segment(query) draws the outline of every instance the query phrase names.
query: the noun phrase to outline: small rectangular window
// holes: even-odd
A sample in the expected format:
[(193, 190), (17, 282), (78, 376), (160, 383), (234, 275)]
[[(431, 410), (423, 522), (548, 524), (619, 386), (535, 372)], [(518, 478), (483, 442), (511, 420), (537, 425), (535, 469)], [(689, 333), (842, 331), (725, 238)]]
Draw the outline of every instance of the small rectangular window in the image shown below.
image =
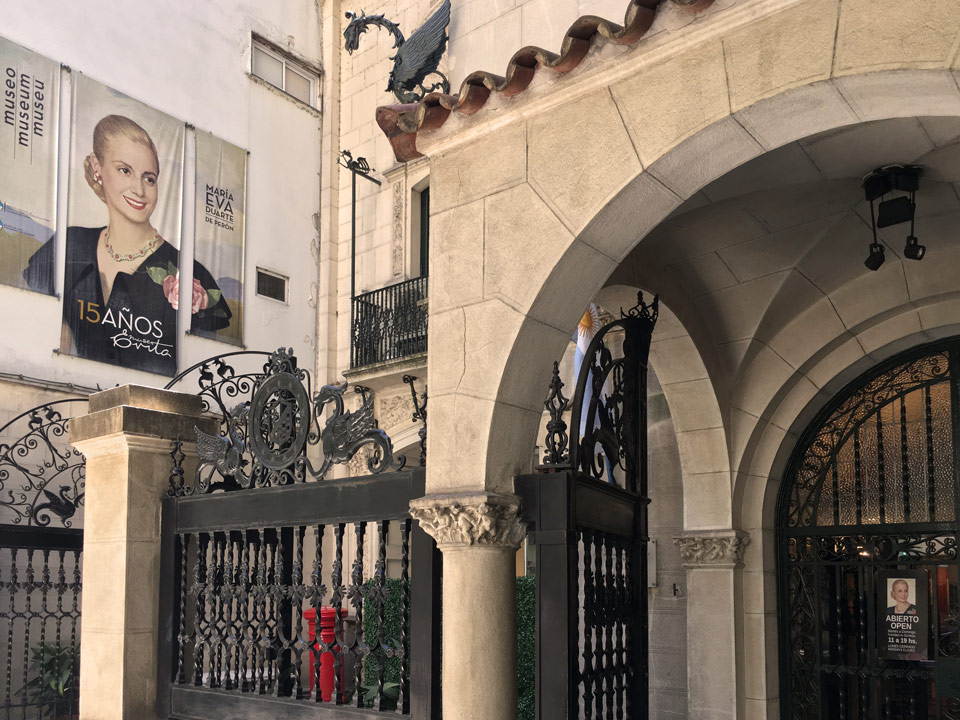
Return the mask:
[(287, 278), (278, 274), (258, 268), (257, 269), (257, 294), (266, 297), (285, 303), (287, 302)]
[(267, 41), (254, 37), (252, 41), (252, 56), (251, 73), (312, 107), (316, 107), (319, 84), (319, 74), (302, 63), (292, 58)]

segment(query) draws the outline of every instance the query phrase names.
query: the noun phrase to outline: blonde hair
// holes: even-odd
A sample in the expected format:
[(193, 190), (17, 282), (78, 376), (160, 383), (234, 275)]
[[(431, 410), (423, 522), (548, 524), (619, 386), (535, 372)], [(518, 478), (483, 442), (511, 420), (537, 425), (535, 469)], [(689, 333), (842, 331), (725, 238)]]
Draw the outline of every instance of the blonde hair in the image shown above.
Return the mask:
[(891, 588), (891, 594), (898, 584), (902, 584), (906, 587), (909, 593), (909, 583), (905, 579), (899, 578), (892, 583)]
[(109, 115), (102, 118), (95, 127), (93, 135), (93, 152), (85, 158), (83, 163), (85, 179), (100, 200), (106, 202), (104, 191), (93, 165), (94, 156), (102, 168), (105, 151), (110, 140), (119, 135), (145, 146), (151, 151), (159, 171), (159, 159), (156, 147), (147, 131), (128, 117), (117, 115)]

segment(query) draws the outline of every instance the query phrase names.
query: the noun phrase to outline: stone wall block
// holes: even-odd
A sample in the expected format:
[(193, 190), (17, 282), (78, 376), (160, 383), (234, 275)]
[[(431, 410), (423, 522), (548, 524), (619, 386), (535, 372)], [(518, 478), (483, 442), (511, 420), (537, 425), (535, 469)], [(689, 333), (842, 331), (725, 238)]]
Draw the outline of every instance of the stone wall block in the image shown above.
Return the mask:
[(798, 139), (857, 122), (857, 117), (833, 82), (824, 81), (800, 86), (744, 107), (736, 113), (736, 117), (751, 134), (767, 148), (776, 148)]
[(430, 355), (428, 366), (428, 384), (431, 399), (455, 392), (465, 372), (465, 317), (463, 308), (456, 308), (442, 312), (430, 313), (428, 327), (428, 343)]
[(668, 57), (661, 62), (645, 67), (627, 79), (611, 85), (611, 89), (643, 165), (647, 166), (688, 137), (729, 114), (729, 106), (722, 44), (714, 41)]
[(499, 298), (521, 310), (529, 308), (555, 264), (573, 241), (573, 236), (529, 185), (523, 184), (488, 197), (485, 202), (483, 275), (484, 281), (484, 297)]
[(887, 69), (947, 67), (955, 57), (960, 29), (960, 3), (955, 0), (926, 0), (922, 3), (909, 3), (898, 0), (845, 0), (842, 5), (836, 43), (835, 74), (846, 74)]
[(475, 396), (495, 399), (498, 394), (498, 385), (512, 344), (511, 340), (517, 337), (525, 316), (499, 300), (488, 300), (481, 303), (466, 306), (463, 310), (465, 331), (464, 348), (464, 372), (457, 386), (458, 390)]
[[(585, 282), (586, 278), (608, 277), (616, 268), (616, 262), (606, 255), (583, 242), (578, 240), (573, 243), (558, 259), (543, 287), (532, 303), (527, 314), (529, 318), (565, 333), (568, 338), (575, 327), (588, 303), (595, 300), (598, 282)], [(625, 308), (633, 307), (636, 303), (635, 291), (630, 302)]]
[(832, 64), (832, 52), (840, 0), (813, 0), (769, 16), (727, 36), (724, 40), (725, 57), (730, 88), (731, 109), (735, 112), (760, 100), (795, 86), (829, 78)]
[(695, 474), (685, 472), (683, 478), (684, 505), (683, 510), (683, 526), (688, 530), (715, 529), (729, 526), (732, 516), (730, 472), (711, 472)]
[(430, 255), (431, 268), (430, 275), (430, 305), (431, 315), (447, 309), (480, 300), (483, 294), (483, 273), (478, 271), (483, 262), (483, 201), (478, 201), (433, 215), (430, 219), (431, 240)]
[(606, 199), (641, 171), (640, 163), (616, 106), (607, 89), (604, 88), (529, 121), (528, 133), (529, 180), (571, 231), (577, 232), (591, 219)]
[[(494, 404), (493, 400), (485, 400), (462, 394), (450, 394), (437, 397), (431, 394), (428, 415), (428, 456), (430, 460), (427, 467), (426, 487), (428, 493), (445, 492), (466, 488), (480, 490), (485, 488), (485, 474), (484, 461), (486, 456)], [(441, 443), (432, 442), (431, 438), (440, 436), (445, 440)]]
[(723, 421), (720, 409), (717, 403), (712, 384), (708, 378), (664, 385), (663, 389), (677, 432), (723, 427)]
[[(681, 198), (650, 174), (642, 173), (629, 183), (604, 206), (580, 233), (579, 239), (611, 258), (621, 260), (632, 250), (641, 239), (681, 204)], [(642, 213), (637, 212), (637, 208), (644, 208)]]
[(784, 385), (797, 371), (767, 346), (760, 344), (756, 353), (744, 370), (734, 390), (731, 403), (736, 407), (755, 417), (765, 416), (770, 411), (770, 403)]
[(648, 171), (680, 197), (686, 199), (714, 180), (760, 154), (764, 150), (755, 139), (731, 116), (725, 116), (679, 144), (673, 152), (665, 153), (660, 159), (648, 166)]
[[(897, 117), (942, 116), (960, 116), (960, 92), (953, 74), (948, 69), (941, 72), (897, 70), (847, 77), (838, 77), (835, 82), (849, 104), (863, 121), (879, 120)], [(904, 97), (910, 97), (910, 102), (904, 102)], [(960, 5), (957, 10), (960, 16)]]
[(431, 213), (437, 213), (489, 195), (522, 182), (526, 177), (526, 127), (518, 123), (495, 133), (488, 134), (461, 148), (431, 160)]

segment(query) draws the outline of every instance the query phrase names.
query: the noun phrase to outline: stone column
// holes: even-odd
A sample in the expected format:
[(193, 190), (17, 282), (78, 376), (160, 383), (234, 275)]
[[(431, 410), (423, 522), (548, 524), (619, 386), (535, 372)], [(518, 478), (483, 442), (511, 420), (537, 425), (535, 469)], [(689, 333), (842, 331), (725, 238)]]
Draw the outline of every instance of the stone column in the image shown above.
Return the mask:
[(526, 525), (518, 517), (519, 499), (513, 495), (479, 492), (470, 494), (429, 495), (411, 503), (411, 513), (425, 531), (435, 539), (443, 556), (442, 635), (443, 716), (460, 720), (517, 720), (517, 692), (515, 554), (526, 533)]
[(81, 720), (147, 720), (158, 718), (155, 708), (157, 695), (158, 617), (161, 501), (168, 487), (174, 438), (194, 439), (194, 425), (215, 433), (213, 418), (201, 418), (201, 402), (197, 396), (129, 385), (91, 395), (88, 414), (70, 420), (70, 442), (85, 455), (86, 463), (81, 633), (80, 714)]
[(743, 666), (742, 641), (742, 584), (740, 579), (744, 551), (750, 540), (749, 534), (734, 530), (710, 531), (703, 530), (685, 534), (674, 539), (687, 574), (687, 647), (691, 649), (688, 662), (688, 712), (690, 717), (708, 717), (715, 720), (737, 720), (738, 706), (742, 702)]

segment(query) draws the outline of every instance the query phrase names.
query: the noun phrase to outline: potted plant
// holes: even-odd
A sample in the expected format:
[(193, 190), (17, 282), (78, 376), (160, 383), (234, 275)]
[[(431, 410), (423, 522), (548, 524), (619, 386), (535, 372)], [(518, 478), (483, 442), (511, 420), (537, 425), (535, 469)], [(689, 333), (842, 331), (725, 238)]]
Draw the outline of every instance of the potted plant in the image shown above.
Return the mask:
[(24, 696), (32, 705), (37, 707), (42, 717), (57, 718), (78, 718), (75, 710), (78, 706), (78, 654), (70, 648), (63, 648), (53, 644), (43, 643), (32, 648), (27, 681), (24, 687)]

